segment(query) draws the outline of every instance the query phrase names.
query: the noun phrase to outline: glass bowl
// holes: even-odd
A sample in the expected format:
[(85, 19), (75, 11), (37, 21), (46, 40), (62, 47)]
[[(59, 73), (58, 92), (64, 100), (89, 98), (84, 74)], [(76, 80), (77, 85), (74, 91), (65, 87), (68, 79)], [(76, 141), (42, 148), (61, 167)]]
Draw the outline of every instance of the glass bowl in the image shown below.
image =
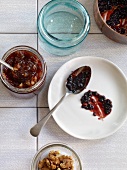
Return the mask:
[(60, 55), (62, 56), (71, 54), (78, 50), (81, 44), (88, 34), (90, 29), (90, 19), (89, 15), (87, 11), (80, 3), (75, 0), (54, 0), (49, 2), (41, 9), (41, 10), (38, 17), (38, 33), (40, 40), (42, 48), (51, 53), (55, 55)]
[(71, 156), (74, 162), (74, 170), (82, 170), (82, 167), (80, 159), (76, 152), (71, 148), (67, 145), (62, 143), (50, 143), (52, 144), (48, 144), (39, 149), (35, 156), (34, 157), (32, 161), (31, 168), (31, 170), (39, 170), (38, 167), (38, 165), (39, 161), (43, 159), (48, 156), (49, 152), (52, 151), (59, 151), (60, 153), (60, 154), (64, 155)]
[[(31, 47), (27, 46), (16, 46), (7, 51), (1, 59), (7, 62), (8, 62), (13, 68), (17, 59), (18, 64), (22, 64), (20, 66), (20, 68), (23, 67), (22, 71), (23, 69), (23, 74), (21, 75), (21, 74), (15, 72), (16, 74), (14, 75), (12, 81), (9, 81), (9, 80), (8, 78), (14, 74), (14, 72), (15, 71), (12, 71), (6, 67), (2, 65), (1, 66), (1, 75), (0, 73), (1, 80), (3, 84), (11, 94), (17, 97), (22, 98), (29, 98), (34, 96), (39, 93), (42, 88), (46, 78), (47, 68), (46, 64), (43, 58), (38, 52), (38, 51)], [(26, 80), (30, 77), (29, 82), (32, 83), (27, 87), (23, 87), (13, 85), (14, 83), (16, 84), (21, 78), (23, 83), (24, 82), (22, 75), (27, 73), (27, 75), (24, 75), (24, 79)], [(34, 67), (35, 66), (36, 68), (34, 74), (34, 76), (32, 72), (30, 76), (30, 68)], [(39, 75), (37, 79), (31, 79), (37, 77), (37, 75)], [(34, 83), (30, 80), (35, 80), (35, 82)], [(23, 62), (26, 67), (24, 67), (23, 66)], [(28, 63), (26, 65), (25, 61)], [(19, 77), (17, 75), (20, 75)], [(17, 76), (18, 77), (14, 77), (15, 76)], [(29, 62), (27, 62), (28, 61), (29, 59)], [(28, 75), (29, 77), (27, 77)], [(26, 59), (23, 59), (24, 58)]]

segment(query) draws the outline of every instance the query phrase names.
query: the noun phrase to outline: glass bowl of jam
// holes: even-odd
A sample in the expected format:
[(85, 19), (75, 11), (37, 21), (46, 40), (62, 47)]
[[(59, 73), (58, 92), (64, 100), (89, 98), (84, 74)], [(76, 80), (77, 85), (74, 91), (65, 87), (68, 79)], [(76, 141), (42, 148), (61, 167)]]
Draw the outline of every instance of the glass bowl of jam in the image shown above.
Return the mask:
[(102, 32), (103, 33), (109, 38), (119, 43), (127, 44), (127, 1), (125, 0), (115, 0), (117, 1), (109, 0), (105, 0), (107, 1), (101, 0), (95, 0), (94, 7), (94, 14), (95, 20), (98, 26)]
[(38, 19), (38, 33), (40, 41), (41, 47), (46, 51), (58, 56), (63, 56), (71, 54), (77, 51), (87, 36), (89, 32), (90, 28), (90, 18), (88, 13), (84, 6), (79, 3), (78, 1), (74, 0), (51, 0), (42, 8), (39, 14)]
[(7, 51), (4, 55), (2, 59), (12, 66), (14, 70), (11, 70), (5, 66), (1, 65), (1, 80), (5, 87), (14, 95), (18, 97), (30, 97), (34, 96), (39, 93), (39, 92), (42, 88), (46, 78), (47, 68), (46, 63), (43, 58), (38, 52), (38, 51), (31, 47), (25, 46), (16, 46)]

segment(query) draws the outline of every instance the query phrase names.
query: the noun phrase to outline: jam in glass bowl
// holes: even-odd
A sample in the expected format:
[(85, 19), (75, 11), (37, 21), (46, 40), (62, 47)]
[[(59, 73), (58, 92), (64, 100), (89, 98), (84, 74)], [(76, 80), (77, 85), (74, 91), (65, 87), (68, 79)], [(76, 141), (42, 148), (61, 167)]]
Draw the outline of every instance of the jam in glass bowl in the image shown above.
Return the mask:
[(16, 46), (7, 51), (4, 55), (2, 59), (12, 66), (14, 70), (11, 70), (5, 66), (1, 65), (1, 78), (2, 82), (4, 85), (10, 92), (18, 97), (31, 97), (38, 93), (41, 89), (45, 81), (47, 69), (46, 64), (42, 56), (36, 50), (31, 47), (25, 46)]

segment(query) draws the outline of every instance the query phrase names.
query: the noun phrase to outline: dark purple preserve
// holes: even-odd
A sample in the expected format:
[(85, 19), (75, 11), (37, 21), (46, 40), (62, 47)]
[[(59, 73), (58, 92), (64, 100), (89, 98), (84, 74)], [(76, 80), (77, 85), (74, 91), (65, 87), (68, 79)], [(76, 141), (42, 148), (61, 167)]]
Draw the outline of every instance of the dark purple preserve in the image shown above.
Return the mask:
[(81, 99), (82, 108), (86, 109), (87, 110), (91, 110), (89, 111), (93, 112), (93, 116), (97, 116), (100, 118), (98, 119), (102, 119), (104, 118), (111, 113), (113, 105), (112, 107), (112, 101), (110, 99), (106, 99), (106, 97), (102, 95), (101, 95), (95, 91), (90, 91), (90, 90), (84, 94)]
[(66, 86), (70, 92), (74, 93), (78, 93), (82, 91), (84, 89), (85, 89), (88, 84), (91, 77), (91, 68), (88, 66), (85, 66), (81, 67), (72, 72), (72, 75), (71, 73), (67, 79), (67, 83)]
[(115, 31), (121, 34), (123, 34), (127, 35), (127, 0), (98, 0), (98, 6), (102, 17), (107, 24)]

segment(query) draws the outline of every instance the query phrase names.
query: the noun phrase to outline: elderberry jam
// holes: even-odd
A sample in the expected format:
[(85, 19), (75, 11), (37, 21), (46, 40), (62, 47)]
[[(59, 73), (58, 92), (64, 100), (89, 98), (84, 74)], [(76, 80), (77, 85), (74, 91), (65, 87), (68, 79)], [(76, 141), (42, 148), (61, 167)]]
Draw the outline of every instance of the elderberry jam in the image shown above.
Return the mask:
[(123, 34), (127, 36), (127, 0), (98, 0), (98, 4), (99, 10), (104, 21), (115, 31), (121, 34)]
[(78, 93), (82, 91), (88, 84), (90, 80), (91, 76), (91, 68), (88, 66), (83, 66), (81, 67), (80, 67), (71, 73), (67, 79), (67, 83), (66, 86), (70, 92), (74, 93)]
[(81, 107), (87, 110), (91, 110), (89, 111), (93, 112), (93, 116), (97, 116), (100, 118), (98, 119), (102, 119), (104, 118), (111, 113), (113, 105), (112, 106), (112, 101), (110, 99), (106, 99), (106, 97), (102, 95), (101, 96), (98, 92), (94, 91), (90, 91), (90, 90), (84, 94), (81, 99), (81, 103), (82, 105)]
[(37, 94), (43, 85), (46, 75), (46, 65), (41, 55), (34, 49), (30, 47), (24, 46), (18, 46), (11, 49), (3, 56), (3, 60), (4, 60), (14, 68), (14, 72), (13, 70), (11, 70), (5, 66), (1, 66), (1, 79), (4, 85), (12, 92), (22, 94), (33, 94), (33, 95)]

